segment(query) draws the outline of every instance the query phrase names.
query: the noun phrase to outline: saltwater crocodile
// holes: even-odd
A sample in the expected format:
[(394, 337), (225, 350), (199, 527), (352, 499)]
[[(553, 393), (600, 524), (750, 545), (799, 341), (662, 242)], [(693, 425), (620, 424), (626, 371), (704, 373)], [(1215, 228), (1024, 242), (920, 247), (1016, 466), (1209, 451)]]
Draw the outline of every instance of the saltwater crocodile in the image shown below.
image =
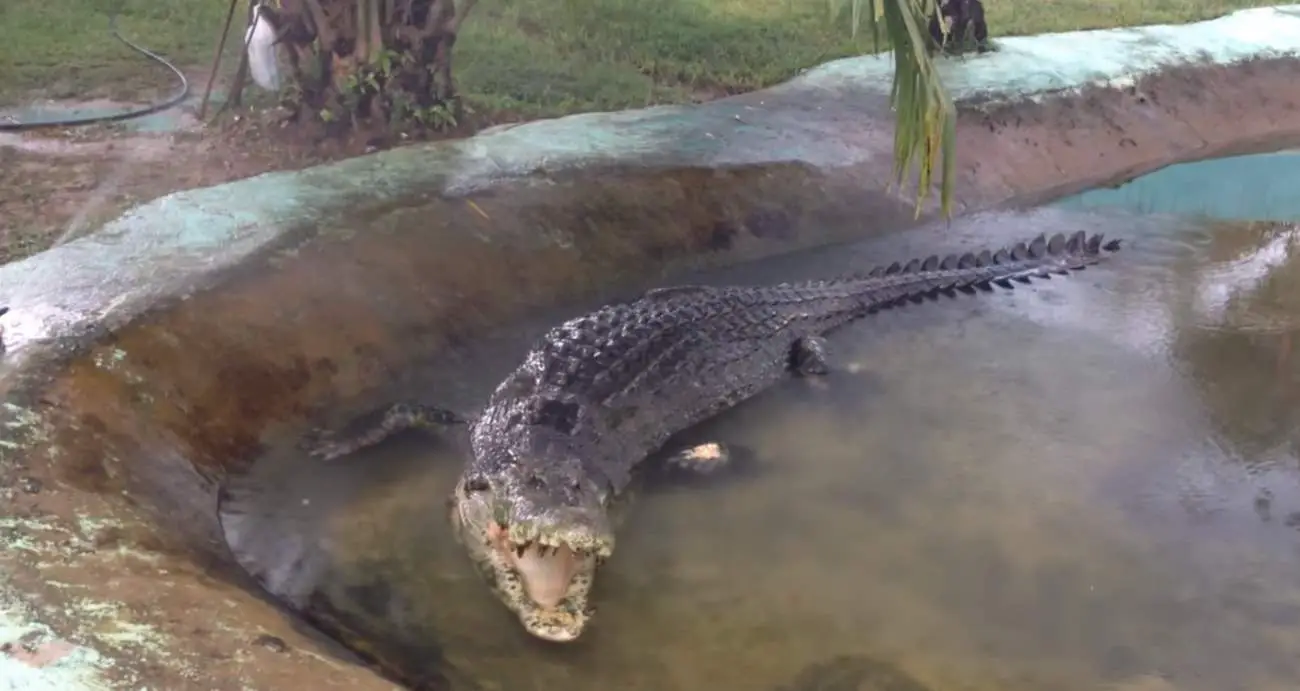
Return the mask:
[[(762, 391), (790, 373), (813, 375), (828, 372), (822, 334), (882, 309), (1020, 283), (1083, 269), (1119, 248), (1119, 242), (1080, 233), (1039, 238), (1002, 250), (914, 260), (843, 278), (766, 286), (682, 286), (653, 290), (633, 302), (609, 305), (550, 329), (534, 346), (523, 363), (500, 384), (469, 428), (471, 456), (449, 500), (452, 525), (490, 586), (531, 634), (554, 642), (578, 638), (591, 616), (587, 598), (598, 566), (614, 552), (613, 503), (624, 496), (643, 461), (662, 447), (672, 436)], [(405, 402), (389, 409), (381, 422), (356, 435), (343, 435), (314, 449), (319, 457), (336, 457), (377, 442), (404, 428), (463, 423), (465, 419), (443, 409)], [(667, 463), (706, 472), (726, 463), (726, 448), (714, 443), (668, 456)]]

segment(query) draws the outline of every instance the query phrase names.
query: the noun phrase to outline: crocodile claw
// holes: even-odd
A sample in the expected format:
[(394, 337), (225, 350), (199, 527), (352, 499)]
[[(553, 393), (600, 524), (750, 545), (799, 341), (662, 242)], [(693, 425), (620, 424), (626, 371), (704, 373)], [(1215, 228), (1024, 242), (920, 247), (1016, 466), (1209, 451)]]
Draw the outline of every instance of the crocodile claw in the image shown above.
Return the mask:
[(669, 456), (665, 462), (670, 467), (704, 475), (709, 475), (727, 466), (731, 460), (732, 454), (728, 446), (719, 442), (709, 442), (681, 450)]
[(331, 460), (377, 444), (400, 432), (411, 429), (431, 429), (469, 424), (465, 417), (446, 409), (413, 402), (402, 402), (383, 408), (373, 410), (355, 419), (341, 430), (325, 430), (318, 428), (310, 430), (300, 445), (310, 456), (323, 460)]
[(312, 428), (298, 444), (299, 449), (306, 452), (310, 457), (326, 461), (332, 460), (349, 453), (355, 449), (347, 448), (348, 444), (340, 443), (335, 432), (321, 428)]

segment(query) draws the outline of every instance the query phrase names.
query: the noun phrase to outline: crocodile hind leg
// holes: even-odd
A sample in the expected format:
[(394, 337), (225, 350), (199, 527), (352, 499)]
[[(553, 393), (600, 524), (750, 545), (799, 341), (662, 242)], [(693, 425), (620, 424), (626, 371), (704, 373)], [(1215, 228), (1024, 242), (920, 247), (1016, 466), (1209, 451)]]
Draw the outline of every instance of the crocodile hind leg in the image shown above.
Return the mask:
[[(736, 451), (721, 442), (709, 442), (686, 448), (670, 455), (666, 458), (665, 463), (669, 468), (683, 470), (702, 475), (711, 474), (731, 464)], [(825, 375), (830, 372), (827, 353), (827, 343), (824, 338), (816, 336), (806, 336), (795, 341), (790, 348), (788, 365), (791, 371), (800, 376), (812, 377)]]
[(825, 375), (830, 372), (829, 361), (827, 353), (827, 342), (823, 337), (809, 336), (797, 340), (791, 348), (789, 365), (792, 371), (801, 376), (816, 376)]
[(412, 429), (441, 429), (449, 426), (466, 424), (466, 420), (454, 412), (442, 408), (411, 402), (402, 402), (360, 417), (341, 430), (333, 431), (316, 430), (303, 444), (311, 456), (325, 460), (331, 460), (377, 444), (400, 432)]

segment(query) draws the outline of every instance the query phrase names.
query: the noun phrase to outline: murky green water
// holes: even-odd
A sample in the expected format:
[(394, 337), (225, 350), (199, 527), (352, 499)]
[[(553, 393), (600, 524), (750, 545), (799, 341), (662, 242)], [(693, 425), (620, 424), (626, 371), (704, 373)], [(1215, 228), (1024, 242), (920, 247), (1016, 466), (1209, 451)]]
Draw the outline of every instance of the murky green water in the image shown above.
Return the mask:
[[(461, 464), (444, 444), (412, 435), (343, 462), (268, 464), (236, 484), (227, 521), (233, 544), (258, 574), (286, 599), (342, 620), (410, 669), (444, 660), (455, 668), (456, 688), (531, 690), (977, 691), (982, 690), (1269, 691), (1295, 688), (1300, 675), (1300, 461), (1296, 453), (1300, 360), (1287, 350), (1300, 314), (1300, 271), (1294, 226), (1260, 224), (1201, 225), (1170, 219), (1085, 216), (1048, 209), (1009, 221), (999, 216), (710, 275), (709, 280), (784, 280), (934, 250), (1003, 242), (1046, 230), (1103, 229), (1134, 240), (1110, 265), (1013, 293), (967, 298), (877, 316), (832, 338), (837, 371), (820, 386), (793, 380), (696, 431), (692, 438), (724, 440), (755, 452), (747, 471), (719, 481), (662, 487), (642, 499), (620, 538), (619, 552), (598, 577), (596, 625), (574, 646), (553, 646), (529, 639), (472, 572), (445, 525), (443, 501)], [(515, 363), (497, 358), (474, 372), (484, 388)]]

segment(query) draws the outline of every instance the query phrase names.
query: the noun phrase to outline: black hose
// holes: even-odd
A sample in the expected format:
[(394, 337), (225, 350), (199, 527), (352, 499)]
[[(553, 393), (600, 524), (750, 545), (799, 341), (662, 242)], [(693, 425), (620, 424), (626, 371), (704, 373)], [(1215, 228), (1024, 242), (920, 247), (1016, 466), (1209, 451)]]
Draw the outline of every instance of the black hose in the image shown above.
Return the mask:
[(105, 115), (29, 122), (7, 122), (0, 118), (0, 131), (24, 131), (48, 128), (81, 126), (99, 123), (116, 122), (142, 117), (174, 107), (188, 97), (190, 86), (186, 76), (173, 64), (161, 56), (127, 39), (119, 32), (117, 25), (118, 11), (109, 17), (109, 27), (112, 35), (132, 50), (161, 65), (171, 71), (179, 81), (180, 87), (173, 96), (154, 104), (138, 108)]

